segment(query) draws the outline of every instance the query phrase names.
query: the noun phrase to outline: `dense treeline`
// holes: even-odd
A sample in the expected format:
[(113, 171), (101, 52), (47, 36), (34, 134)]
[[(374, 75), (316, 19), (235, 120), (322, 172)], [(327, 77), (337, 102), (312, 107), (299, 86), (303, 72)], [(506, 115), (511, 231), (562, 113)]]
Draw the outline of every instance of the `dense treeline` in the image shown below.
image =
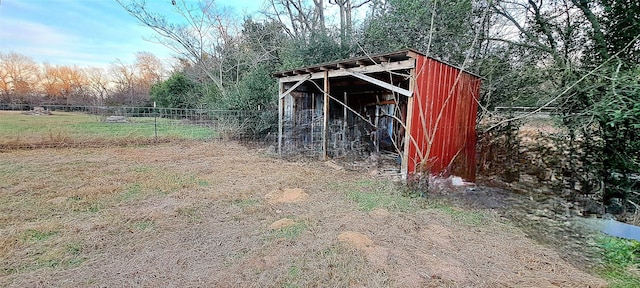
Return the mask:
[(29, 57), (15, 52), (0, 53), (0, 103), (21, 104), (96, 105), (117, 105), (144, 106), (149, 104), (149, 92), (151, 85), (159, 82), (166, 78), (167, 70), (165, 64), (153, 54), (146, 52), (138, 52), (134, 63), (129, 64), (118, 60), (106, 68), (42, 64), (37, 63)]
[[(553, 107), (562, 124), (570, 130), (572, 165), (561, 174), (568, 179), (567, 189), (582, 186), (580, 193), (590, 193), (605, 200), (612, 198), (622, 199), (626, 208), (633, 209), (638, 204), (640, 163), (640, 2), (631, 0), (501, 0), (487, 1), (465, 0), (438, 1), (434, 0), (265, 0), (261, 11), (253, 16), (238, 16), (211, 0), (191, 1), (166, 1), (175, 13), (172, 17), (155, 12), (143, 0), (121, 0), (120, 4), (134, 17), (157, 32), (157, 40), (173, 50), (180, 64), (169, 77), (148, 86), (148, 98), (170, 107), (242, 109), (274, 108), (277, 86), (271, 74), (275, 71), (356, 56), (410, 47), (484, 76), (480, 115), (485, 116), (496, 106), (526, 106)], [(127, 79), (120, 79), (123, 88), (110, 99), (137, 94), (124, 88)], [(29, 85), (14, 82), (14, 93)], [(50, 98), (57, 93), (52, 91), (44, 93)], [(4, 89), (3, 102), (10, 96)]]

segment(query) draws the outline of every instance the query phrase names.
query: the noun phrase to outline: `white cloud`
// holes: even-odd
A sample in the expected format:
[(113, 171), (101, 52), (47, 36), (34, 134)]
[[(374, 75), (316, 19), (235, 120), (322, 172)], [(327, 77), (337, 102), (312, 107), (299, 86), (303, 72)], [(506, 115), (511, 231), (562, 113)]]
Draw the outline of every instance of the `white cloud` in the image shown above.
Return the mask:
[(0, 47), (10, 46), (14, 43), (19, 43), (22, 45), (58, 45), (67, 42), (73, 42), (79, 40), (74, 35), (70, 35), (49, 26), (34, 22), (17, 19), (5, 18), (0, 23)]

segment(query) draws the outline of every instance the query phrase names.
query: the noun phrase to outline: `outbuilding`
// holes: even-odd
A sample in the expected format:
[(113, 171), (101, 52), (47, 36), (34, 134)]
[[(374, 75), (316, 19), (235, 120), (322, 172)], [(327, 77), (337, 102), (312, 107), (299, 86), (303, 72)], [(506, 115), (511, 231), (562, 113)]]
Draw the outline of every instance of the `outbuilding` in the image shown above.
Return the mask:
[(365, 156), (372, 153), (388, 153), (397, 157), (398, 169), (404, 178), (416, 173), (429, 173), (441, 176), (455, 175), (470, 181), (475, 181), (476, 118), (481, 82), (480, 77), (411, 49), (389, 53), (373, 55), (304, 67), (275, 73), (279, 80), (279, 114), (278, 152), (282, 154), (300, 154), (319, 157), (323, 159), (353, 156)]

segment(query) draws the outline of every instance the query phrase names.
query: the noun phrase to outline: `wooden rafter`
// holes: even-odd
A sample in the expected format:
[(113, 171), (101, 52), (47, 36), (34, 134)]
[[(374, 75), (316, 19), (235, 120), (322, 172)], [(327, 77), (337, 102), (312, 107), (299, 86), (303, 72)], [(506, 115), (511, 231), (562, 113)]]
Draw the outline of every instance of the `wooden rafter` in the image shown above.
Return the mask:
[(308, 74), (291, 75), (279, 77), (279, 81), (282, 83), (295, 82), (299, 81), (309, 75), (311, 75), (309, 79), (324, 79), (324, 70), (329, 72), (328, 78), (348, 76), (350, 72), (361, 73), (373, 73), (391, 71), (414, 69), (415, 65), (415, 59), (406, 60), (365, 66), (361, 66), (341, 69), (336, 67), (333, 69), (327, 66), (320, 66), (318, 71)]
[(360, 73), (347, 71), (348, 74), (350, 75), (366, 81), (370, 83), (381, 87), (392, 91), (408, 97), (412, 97), (412, 92), (403, 88), (395, 86), (391, 84), (374, 78)]
[(311, 74), (307, 74), (303, 79), (301, 79), (285, 92), (279, 95), (279, 99), (281, 99), (293, 91), (299, 86), (307, 80), (311, 78)]

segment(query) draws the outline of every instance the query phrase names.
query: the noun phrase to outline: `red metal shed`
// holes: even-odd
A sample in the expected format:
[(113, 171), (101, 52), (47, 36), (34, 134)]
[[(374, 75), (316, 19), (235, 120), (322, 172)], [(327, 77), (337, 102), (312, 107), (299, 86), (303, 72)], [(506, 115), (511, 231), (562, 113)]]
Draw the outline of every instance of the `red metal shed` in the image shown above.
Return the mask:
[(369, 153), (385, 153), (398, 156), (398, 171), (404, 177), (421, 171), (442, 176), (456, 175), (470, 181), (475, 181), (475, 137), (476, 117), (481, 81), (480, 77), (411, 49), (399, 51), (315, 65), (276, 73), (280, 81), (278, 153), (303, 153), (309, 155), (318, 155), (322, 158), (365, 155)]

